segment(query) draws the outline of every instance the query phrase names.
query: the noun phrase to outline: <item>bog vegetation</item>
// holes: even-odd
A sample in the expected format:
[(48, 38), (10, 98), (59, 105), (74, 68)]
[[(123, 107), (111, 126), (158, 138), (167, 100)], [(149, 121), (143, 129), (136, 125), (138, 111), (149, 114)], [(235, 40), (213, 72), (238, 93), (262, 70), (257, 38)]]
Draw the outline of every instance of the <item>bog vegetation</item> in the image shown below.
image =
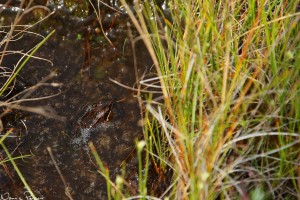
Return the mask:
[[(300, 73), (299, 36), (299, 1), (185, 1), (171, 0), (166, 2), (168, 9), (162, 10), (148, 0), (143, 4), (136, 2), (135, 6), (136, 14), (131, 13), (124, 0), (122, 0), (134, 25), (138, 31), (152, 57), (157, 75), (157, 80), (141, 80), (140, 88), (146, 81), (148, 91), (160, 85), (162, 101), (146, 100), (146, 113), (144, 119), (145, 150), (147, 153), (146, 160), (155, 164), (158, 173), (163, 177), (170, 168), (173, 172), (172, 181), (159, 198), (182, 199), (276, 199), (285, 198), (290, 199), (299, 197), (299, 127), (300, 101), (299, 96), (300, 86), (299, 77)], [(140, 176), (140, 195), (151, 195), (151, 191), (146, 189), (147, 169)]]
[[(108, 199), (265, 199), (296, 199), (300, 194), (300, 161), (299, 134), (300, 118), (300, 61), (299, 44), (300, 38), (299, 25), (300, 13), (298, 0), (267, 1), (257, 0), (243, 1), (192, 1), (170, 0), (159, 6), (152, 1), (134, 1), (134, 9), (126, 4), (125, 0), (121, 1), (139, 34), (139, 38), (132, 38), (132, 42), (142, 39), (153, 60), (156, 78), (137, 77), (138, 96), (143, 113), (143, 123), (144, 137), (142, 141), (137, 141), (137, 154), (139, 162), (139, 196), (131, 196), (126, 191), (127, 184), (122, 175), (118, 176), (116, 180), (110, 180), (108, 171), (103, 165), (91, 143), (90, 146), (100, 167), (101, 175), (107, 177)], [(153, 166), (158, 176), (157, 185), (167, 184), (160, 193), (148, 184), (148, 166)], [(151, 92), (158, 89), (161, 94), (157, 97)], [(1, 137), (0, 142), (4, 148), (3, 142), (6, 137)], [(6, 88), (2, 87), (1, 95)]]

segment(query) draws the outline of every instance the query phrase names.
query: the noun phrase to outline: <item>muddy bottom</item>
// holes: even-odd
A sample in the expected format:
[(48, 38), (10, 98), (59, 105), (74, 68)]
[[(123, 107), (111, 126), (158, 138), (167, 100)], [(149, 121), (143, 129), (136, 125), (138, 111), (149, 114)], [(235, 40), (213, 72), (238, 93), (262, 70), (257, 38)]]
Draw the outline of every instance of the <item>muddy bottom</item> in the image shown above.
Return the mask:
[[(35, 56), (43, 59), (33, 58), (28, 62), (17, 78), (20, 90), (39, 85), (27, 98), (51, 97), (22, 102), (21, 106), (43, 107), (61, 117), (47, 117), (26, 112), (20, 112), (14, 123), (6, 124), (6, 131), (10, 126), (15, 128), (14, 133), (18, 137), (8, 138), (4, 142), (14, 157), (22, 155), (31, 155), (28, 157), (15, 160), (26, 180), (37, 197), (47, 199), (69, 199), (65, 193), (65, 186), (48, 153), (47, 147), (51, 147), (55, 159), (70, 189), (74, 199), (107, 199), (105, 179), (96, 171), (99, 169), (88, 146), (89, 141), (93, 143), (105, 166), (109, 169), (113, 181), (126, 162), (127, 179), (131, 195), (137, 193), (137, 164), (135, 158), (130, 154), (134, 153), (134, 141), (143, 138), (142, 129), (138, 125), (141, 115), (134, 93), (115, 84), (109, 78), (131, 87), (136, 83), (130, 44), (127, 37), (127, 28), (126, 24), (129, 20), (126, 15), (119, 15), (114, 18), (114, 22), (107, 22), (106, 33), (112, 42), (113, 46), (104, 38), (102, 33), (90, 32), (100, 25), (94, 20), (80, 27), (72, 26), (73, 20), (68, 21), (67, 17), (58, 17), (53, 15), (32, 30), (45, 36), (51, 29), (57, 29), (56, 33), (38, 50)], [(29, 195), (10, 163), (6, 162), (0, 169), (0, 197), (23, 198)], [(10, 43), (9, 49), (15, 51), (20, 50), (25, 51), (31, 48), (40, 41), (40, 37), (26, 32), (19, 40)], [(151, 62), (143, 46), (137, 45), (139, 72), (141, 74), (148, 70)], [(1, 65), (7, 67), (13, 66), (20, 59), (20, 55), (5, 56)], [(106, 13), (106, 20), (110, 19), (114, 12), (110, 11)], [(6, 154), (1, 150), (1, 160), (6, 159)], [(60, 87), (53, 87), (50, 83), (59, 83)], [(56, 73), (54, 77), (49, 78), (49, 74)], [(21, 100), (22, 95), (16, 98)]]

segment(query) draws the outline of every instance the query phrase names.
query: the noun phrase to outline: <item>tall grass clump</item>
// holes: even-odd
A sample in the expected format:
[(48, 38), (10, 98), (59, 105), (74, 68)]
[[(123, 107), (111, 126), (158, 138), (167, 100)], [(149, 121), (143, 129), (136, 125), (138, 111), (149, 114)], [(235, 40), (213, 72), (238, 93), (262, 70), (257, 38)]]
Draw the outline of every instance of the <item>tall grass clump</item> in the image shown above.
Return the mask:
[[(172, 169), (172, 180), (161, 194), (151, 192), (151, 188), (140, 191), (144, 197), (150, 195), (162, 198), (179, 199), (278, 199), (282, 198), (291, 199), (299, 198), (300, 150), (299, 146), (300, 138), (299, 129), (300, 121), (300, 86), (299, 21), (300, 17), (298, 0), (267, 1), (210, 1), (172, 0), (166, 1), (167, 8), (163, 10), (152, 1), (134, 1), (135, 12), (122, 0), (133, 23), (140, 35), (137, 39), (142, 39), (153, 60), (157, 79), (149, 79), (146, 86), (149, 90), (158, 86), (155, 81), (159, 80), (162, 101), (145, 100), (146, 112), (144, 119), (145, 152), (163, 182), (166, 171)], [(142, 80), (139, 84), (142, 88), (146, 80)], [(140, 181), (147, 181), (146, 177)]]

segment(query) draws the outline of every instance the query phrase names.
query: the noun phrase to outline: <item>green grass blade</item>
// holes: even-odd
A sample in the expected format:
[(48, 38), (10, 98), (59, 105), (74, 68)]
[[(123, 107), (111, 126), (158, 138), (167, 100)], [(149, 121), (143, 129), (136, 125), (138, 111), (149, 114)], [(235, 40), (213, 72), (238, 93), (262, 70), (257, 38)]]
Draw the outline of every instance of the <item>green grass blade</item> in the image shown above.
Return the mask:
[(27, 190), (34, 200), (37, 200), (37, 197), (36, 197), (28, 184), (25, 179), (18, 167), (14, 160), (11, 156), (8, 150), (4, 144), (3, 142), (0, 143), (1, 145), (8, 157), (10, 162), (11, 162), (13, 166), (24, 185)]

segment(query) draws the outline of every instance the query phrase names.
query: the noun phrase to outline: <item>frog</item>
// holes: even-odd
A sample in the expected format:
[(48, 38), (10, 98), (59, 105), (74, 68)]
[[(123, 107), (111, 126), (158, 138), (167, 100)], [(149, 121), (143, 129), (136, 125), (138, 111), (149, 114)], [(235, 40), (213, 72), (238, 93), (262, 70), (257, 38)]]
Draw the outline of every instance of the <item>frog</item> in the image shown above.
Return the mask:
[(117, 102), (112, 100), (102, 100), (94, 103), (89, 104), (79, 111), (75, 118), (71, 120), (70, 124), (71, 126), (69, 129), (70, 131), (71, 143), (70, 143), (73, 148), (78, 149), (82, 148), (83, 146), (87, 147), (87, 142), (98, 137), (99, 134), (103, 134), (106, 130), (111, 128), (121, 122), (119, 120), (123, 112), (117, 105)]
[(94, 128), (100, 123), (106, 122), (110, 120), (112, 115), (112, 111), (113, 101), (111, 100), (107, 100), (103, 101), (97, 102), (91, 105), (88, 105), (84, 110), (84, 112), (82, 116), (78, 118), (77, 123), (77, 127), (78, 125), (80, 129), (90, 129)]

